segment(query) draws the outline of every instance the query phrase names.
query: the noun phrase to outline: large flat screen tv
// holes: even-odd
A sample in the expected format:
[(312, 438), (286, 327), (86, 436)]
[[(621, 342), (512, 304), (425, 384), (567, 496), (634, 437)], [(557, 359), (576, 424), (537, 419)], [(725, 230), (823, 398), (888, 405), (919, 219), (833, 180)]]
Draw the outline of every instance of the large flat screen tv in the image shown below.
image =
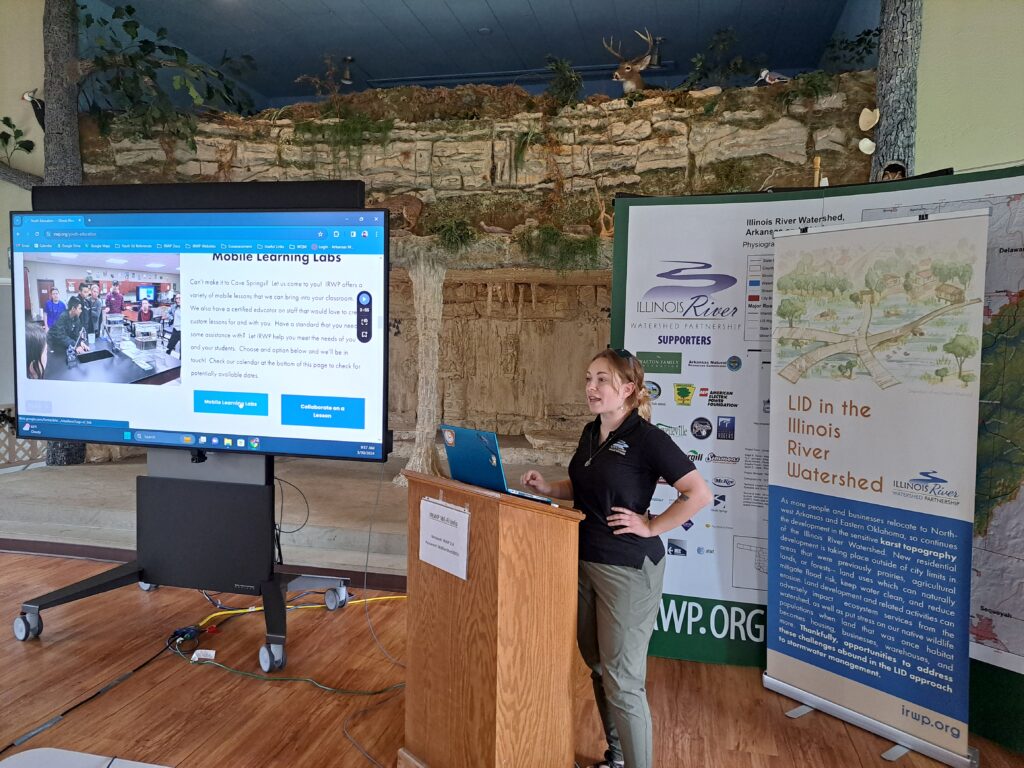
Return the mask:
[[(13, 212), (11, 216), (17, 422), (19, 437), (282, 455), (313, 456), (375, 461), (386, 460), (388, 263), (387, 215), (385, 211), (363, 209), (307, 211)], [(114, 293), (114, 282), (153, 288), (153, 307), (131, 302), (140, 297)]]

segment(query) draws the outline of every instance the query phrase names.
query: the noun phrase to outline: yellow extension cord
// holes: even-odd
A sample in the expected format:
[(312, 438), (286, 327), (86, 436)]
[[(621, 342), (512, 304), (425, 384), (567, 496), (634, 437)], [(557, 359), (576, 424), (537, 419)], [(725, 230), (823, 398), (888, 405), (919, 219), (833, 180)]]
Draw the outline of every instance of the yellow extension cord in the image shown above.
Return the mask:
[[(211, 614), (202, 619), (196, 626), (202, 628), (216, 618), (227, 616), (237, 615), (255, 612), (260, 612), (264, 610), (263, 606), (254, 606), (244, 609), (240, 609), (219, 611)], [(406, 595), (388, 596), (357, 599), (348, 601), (346, 605), (354, 605), (379, 601), (385, 601), (407, 599)], [(288, 610), (309, 609), (326, 609), (326, 605), (300, 605), (296, 606), (290, 606)]]

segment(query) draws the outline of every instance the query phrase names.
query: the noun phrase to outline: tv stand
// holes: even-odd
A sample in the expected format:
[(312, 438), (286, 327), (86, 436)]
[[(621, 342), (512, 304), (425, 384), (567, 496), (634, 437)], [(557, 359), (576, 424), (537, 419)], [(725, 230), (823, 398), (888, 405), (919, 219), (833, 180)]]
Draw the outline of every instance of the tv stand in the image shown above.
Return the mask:
[(267, 636), (257, 655), (264, 673), (285, 667), (286, 614), (285, 591), (325, 589), (325, 606), (332, 611), (348, 603), (347, 578), (305, 575), (274, 563), (274, 490), (272, 456), (202, 452), (207, 460), (195, 464), (196, 452), (171, 449), (149, 449), (148, 475), (137, 477), (137, 559), (97, 575), (24, 602), (13, 627), (16, 640), (29, 640), (43, 633), (42, 610), (135, 583), (146, 592), (161, 585), (257, 596), (263, 600)]

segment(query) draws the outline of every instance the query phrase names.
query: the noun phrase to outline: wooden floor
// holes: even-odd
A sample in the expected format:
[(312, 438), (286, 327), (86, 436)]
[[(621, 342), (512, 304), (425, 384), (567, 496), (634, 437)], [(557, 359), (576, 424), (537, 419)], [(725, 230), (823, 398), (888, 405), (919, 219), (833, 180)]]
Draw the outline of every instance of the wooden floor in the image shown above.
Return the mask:
[[(403, 732), (403, 693), (368, 698), (330, 694), (300, 683), (270, 683), (208, 667), (193, 666), (166, 652), (115, 687), (70, 711), (73, 707), (159, 651), (171, 630), (195, 623), (213, 610), (198, 592), (166, 588), (149, 593), (128, 587), (44, 612), (45, 629), (40, 639), (19, 644), (5, 624), (0, 630), (0, 748), (57, 715), (68, 712), (60, 722), (0, 757), (33, 748), (56, 747), (182, 768), (365, 766), (372, 765), (344, 735), (343, 728), (382, 765), (394, 767)], [(859, 768), (893, 766), (880, 757), (888, 742), (818, 712), (793, 721), (784, 716), (795, 703), (761, 687), (760, 670), (651, 659), (648, 692), (655, 718), (656, 764), (661, 768), (708, 766), (718, 768)], [(404, 669), (391, 663), (373, 642), (362, 605), (338, 611), (308, 610), (290, 612), (286, 675), (311, 677), (334, 688), (377, 689), (403, 681)], [(13, 622), (21, 601), (111, 567), (105, 563), (0, 553), (0, 605)], [(217, 650), (217, 660), (247, 672), (258, 672), (257, 653), (265, 630), (261, 613), (230, 621), (220, 634), (204, 637), (203, 646)], [(589, 680), (579, 665), (576, 715), (578, 760), (587, 765), (604, 751)], [(396, 658), (404, 656), (404, 601), (386, 601), (367, 606), (381, 644)], [(1024, 758), (973, 735), (983, 768), (1024, 767)], [(909, 768), (940, 765), (913, 753), (895, 764)]]

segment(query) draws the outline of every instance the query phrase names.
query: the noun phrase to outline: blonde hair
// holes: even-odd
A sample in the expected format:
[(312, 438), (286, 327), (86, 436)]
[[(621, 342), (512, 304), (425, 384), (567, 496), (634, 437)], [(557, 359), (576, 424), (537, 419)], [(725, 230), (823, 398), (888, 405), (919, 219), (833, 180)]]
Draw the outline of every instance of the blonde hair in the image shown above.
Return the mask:
[(644, 383), (644, 369), (639, 360), (628, 351), (607, 348), (597, 353), (592, 359), (591, 363), (599, 359), (607, 360), (614, 378), (619, 385), (626, 383), (634, 383), (634, 392), (626, 399), (626, 407), (631, 410), (637, 409), (640, 417), (650, 422), (651, 412), (651, 406), (650, 395)]

